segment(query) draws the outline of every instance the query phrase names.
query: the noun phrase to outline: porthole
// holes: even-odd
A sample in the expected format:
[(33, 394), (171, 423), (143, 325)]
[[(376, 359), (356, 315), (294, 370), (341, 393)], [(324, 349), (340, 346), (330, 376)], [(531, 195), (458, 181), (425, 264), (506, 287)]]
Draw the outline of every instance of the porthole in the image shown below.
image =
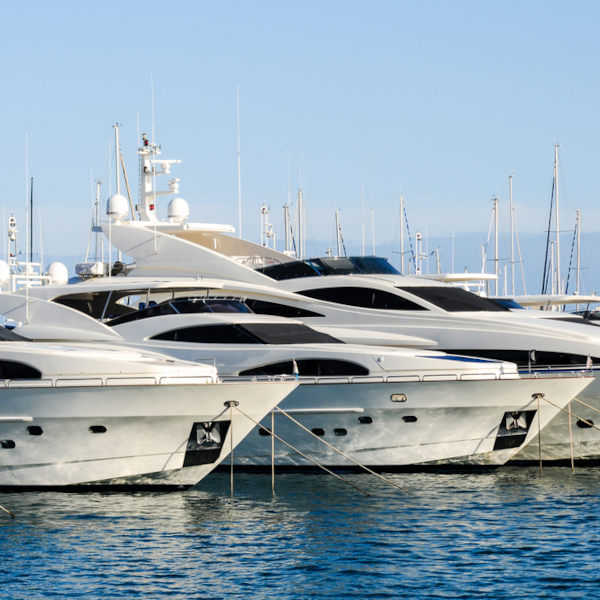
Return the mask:
[(586, 419), (587, 423), (582, 420), (578, 420), (576, 423), (577, 427), (584, 429), (586, 428), (590, 428), (594, 426), (594, 422), (590, 419)]
[(358, 418), (359, 423), (364, 424), (370, 424), (374, 421), (373, 420), (371, 417), (367, 416), (362, 416)]
[(320, 428), (314, 428), (313, 430), (312, 428), (312, 433), (318, 436), (324, 436), (325, 434), (325, 433), (324, 429)]
[(404, 422), (409, 423), (417, 422), (417, 420), (418, 420), (416, 416), (404, 416), (402, 418)]
[(95, 426), (90, 426), (89, 429), (90, 433), (97, 434), (102, 434), (107, 432), (107, 428), (105, 426), (99, 425), (93, 425)]
[(14, 441), (6, 439), (7, 440), (0, 440), (0, 447), (4, 449), (8, 449), (15, 448), (16, 445)]
[(269, 430), (262, 428), (261, 427), (258, 431), (259, 435), (262, 436), (269, 436), (271, 435)]
[(404, 402), (407, 400), (407, 396), (404, 394), (395, 394), (391, 395), (391, 400), (394, 402)]
[(43, 429), (39, 426), (30, 426), (26, 428), (27, 433), (30, 435), (35, 436), (39, 436), (43, 434)]
[(337, 428), (339, 429), (334, 429), (334, 434), (337, 436), (346, 436), (347, 434), (347, 430), (343, 428)]

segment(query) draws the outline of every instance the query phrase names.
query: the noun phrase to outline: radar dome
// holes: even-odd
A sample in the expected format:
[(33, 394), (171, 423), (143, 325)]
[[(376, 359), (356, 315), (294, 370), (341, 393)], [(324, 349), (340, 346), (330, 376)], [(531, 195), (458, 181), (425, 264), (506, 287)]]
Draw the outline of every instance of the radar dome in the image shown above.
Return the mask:
[(47, 268), (46, 275), (52, 279), (51, 283), (57, 285), (63, 285), (68, 283), (68, 271), (67, 267), (63, 264), (59, 262), (52, 262)]
[(112, 220), (117, 221), (121, 221), (124, 217), (128, 215), (129, 211), (129, 207), (127, 199), (123, 195), (119, 194), (114, 194), (108, 199), (107, 208), (107, 214)]
[(5, 261), (1, 260), (0, 261), (0, 284), (8, 283), (6, 282), (10, 281), (10, 270), (9, 266)]
[(167, 212), (167, 216), (170, 222), (177, 223), (183, 223), (189, 216), (189, 208), (188, 204), (184, 199), (180, 198), (175, 198), (169, 202)]

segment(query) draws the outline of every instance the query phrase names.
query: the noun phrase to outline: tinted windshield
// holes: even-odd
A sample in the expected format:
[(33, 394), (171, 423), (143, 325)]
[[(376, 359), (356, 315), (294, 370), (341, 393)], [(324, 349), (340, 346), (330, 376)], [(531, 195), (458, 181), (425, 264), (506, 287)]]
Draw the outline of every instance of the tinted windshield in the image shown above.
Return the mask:
[(344, 343), (331, 336), (318, 332), (305, 325), (299, 324), (252, 323), (239, 324), (207, 325), (187, 327), (169, 331), (154, 336), (150, 339), (198, 343), (223, 344), (301, 344), (324, 343)]
[(443, 286), (429, 286), (425, 287), (398, 287), (408, 294), (412, 294), (437, 306), (448, 312), (468, 312), (472, 311), (505, 312), (510, 312), (508, 308), (502, 306), (491, 300), (481, 297), (457, 287)]
[(303, 261), (295, 261), (269, 266), (257, 270), (277, 280), (282, 280), (301, 277), (308, 277), (334, 275), (386, 274), (401, 275), (385, 258), (379, 257), (325, 257), (323, 258), (314, 258)]

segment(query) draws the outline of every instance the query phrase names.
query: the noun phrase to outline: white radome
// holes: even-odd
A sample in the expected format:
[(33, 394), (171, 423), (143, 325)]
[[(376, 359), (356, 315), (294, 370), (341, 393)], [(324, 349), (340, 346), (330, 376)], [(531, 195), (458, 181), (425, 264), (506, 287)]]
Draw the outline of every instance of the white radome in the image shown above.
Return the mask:
[(124, 217), (128, 215), (129, 211), (129, 205), (127, 199), (123, 195), (119, 194), (114, 194), (108, 199), (107, 206), (107, 214), (112, 220), (117, 221), (121, 221)]
[(179, 224), (185, 221), (189, 216), (190, 212), (188, 203), (182, 198), (175, 198), (169, 202), (167, 212), (167, 216), (170, 222)]
[[(67, 267), (63, 264), (59, 262), (52, 262), (47, 268), (46, 275), (52, 278), (52, 284), (57, 285), (64, 285), (68, 283), (68, 271)], [(0, 266), (0, 273), (1, 271), (1, 264)]]

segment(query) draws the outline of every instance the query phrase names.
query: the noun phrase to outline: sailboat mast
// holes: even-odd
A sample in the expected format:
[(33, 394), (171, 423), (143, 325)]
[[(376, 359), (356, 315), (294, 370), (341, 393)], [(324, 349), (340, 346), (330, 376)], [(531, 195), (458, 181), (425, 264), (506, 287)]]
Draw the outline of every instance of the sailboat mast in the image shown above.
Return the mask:
[(400, 271), (401, 275), (404, 275), (404, 229), (403, 225), (404, 223), (403, 218), (404, 209), (403, 211), (404, 204), (402, 195), (399, 197), (400, 207), (400, 220), (399, 218), (400, 226)]
[(558, 176), (558, 149), (561, 144), (555, 144), (555, 166), (554, 164), (555, 193), (556, 233), (556, 269), (557, 293), (562, 293), (562, 291), (560, 261), (560, 238), (559, 215), (559, 199)]
[(580, 211), (578, 208), (576, 211), (577, 243), (577, 251), (576, 284), (576, 294), (579, 295), (580, 291), (580, 252), (581, 220)]
[(510, 210), (510, 227), (511, 249), (511, 294), (514, 295), (515, 293), (515, 280), (514, 263), (515, 265), (514, 256), (514, 210), (513, 205), (512, 182), (513, 176), (512, 173), (509, 177), (509, 188)]
[(495, 289), (495, 295), (498, 295), (498, 262), (499, 258), (498, 245), (498, 233), (499, 235), (498, 226), (499, 221), (498, 216), (498, 198), (493, 198), (494, 206), (494, 241), (495, 249), (494, 260), (495, 268), (494, 270), (496, 278), (494, 289)]
[(339, 217), (339, 211), (337, 210), (335, 211), (336, 233), (336, 238), (337, 250), (336, 257), (342, 256), (341, 255), (340, 232)]
[(29, 244), (30, 248), (29, 257), (29, 263), (33, 262), (33, 177), (31, 178), (30, 195), (30, 229)]

